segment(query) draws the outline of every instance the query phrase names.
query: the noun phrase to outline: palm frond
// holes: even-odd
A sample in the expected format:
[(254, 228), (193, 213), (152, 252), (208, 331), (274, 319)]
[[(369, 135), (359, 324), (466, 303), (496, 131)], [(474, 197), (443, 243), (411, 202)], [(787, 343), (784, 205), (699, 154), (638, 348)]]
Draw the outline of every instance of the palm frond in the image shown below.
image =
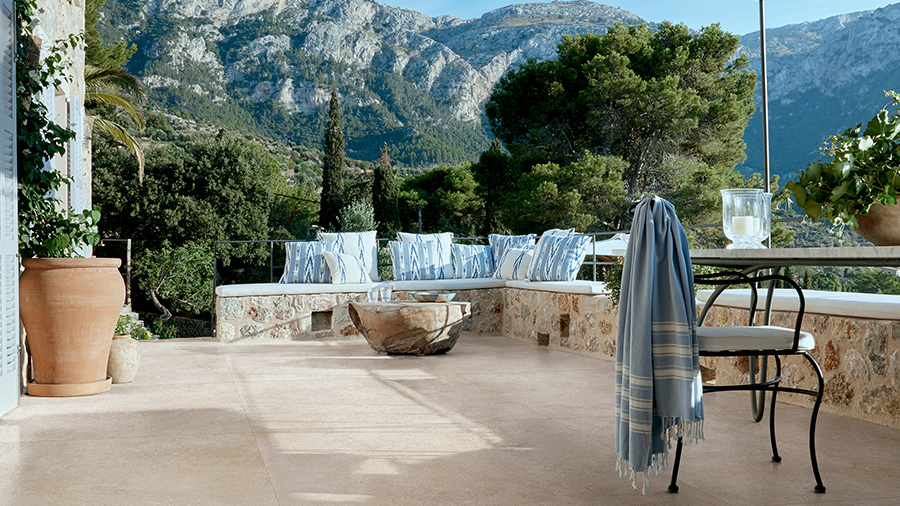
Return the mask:
[(110, 137), (115, 141), (121, 144), (132, 152), (137, 160), (139, 181), (142, 181), (144, 173), (144, 155), (141, 147), (139, 141), (132, 137), (124, 127), (114, 122), (98, 117), (93, 117), (93, 123), (94, 131), (104, 134)]
[(143, 101), (146, 97), (146, 90), (138, 78), (123, 69), (106, 69), (87, 64), (84, 73), (86, 90), (109, 88), (117, 88), (128, 94), (132, 95), (136, 100)]
[(139, 127), (143, 128), (144, 120), (143, 112), (138, 107), (131, 96), (114, 90), (103, 89), (105, 90), (87, 90), (84, 95), (85, 104), (89, 107), (93, 104), (102, 105), (109, 105), (120, 108), (135, 120)]

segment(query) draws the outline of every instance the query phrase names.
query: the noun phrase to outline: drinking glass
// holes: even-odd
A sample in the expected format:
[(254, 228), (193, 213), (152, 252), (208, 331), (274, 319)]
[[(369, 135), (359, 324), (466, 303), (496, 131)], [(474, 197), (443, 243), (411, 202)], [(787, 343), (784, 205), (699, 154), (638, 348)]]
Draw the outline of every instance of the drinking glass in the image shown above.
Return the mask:
[(370, 302), (377, 302), (378, 300), (379, 292), (379, 288), (377, 287), (370, 287), (367, 291), (367, 301)]
[(391, 301), (393, 286), (391, 283), (386, 285), (382, 285), (379, 290), (381, 297), (382, 302), (387, 302)]

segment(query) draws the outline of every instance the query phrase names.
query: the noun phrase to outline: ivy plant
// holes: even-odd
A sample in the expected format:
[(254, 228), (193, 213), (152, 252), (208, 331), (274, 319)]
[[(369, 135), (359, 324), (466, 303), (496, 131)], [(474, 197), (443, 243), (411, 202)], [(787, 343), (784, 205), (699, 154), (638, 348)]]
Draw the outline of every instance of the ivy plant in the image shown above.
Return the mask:
[(63, 184), (72, 181), (58, 172), (46, 169), (47, 160), (65, 153), (67, 143), (75, 137), (75, 132), (51, 121), (46, 107), (39, 99), (42, 90), (53, 90), (64, 82), (65, 70), (72, 64), (67, 57), (69, 51), (78, 47), (83, 38), (83, 34), (72, 34), (68, 38), (55, 42), (48, 50), (44, 59), (40, 58), (41, 49), (36, 43), (32, 29), (34, 22), (33, 16), (38, 10), (35, 0), (15, 0), (17, 29), (16, 46), (16, 73), (17, 117), (19, 253), (21, 257), (69, 257), (77, 254), (77, 248), (83, 244), (96, 245), (100, 239), (96, 225), (101, 215), (97, 209), (85, 210), (79, 213), (61, 205), (55, 196)]
[(786, 185), (799, 205), (813, 221), (824, 218), (837, 224), (847, 225), (852, 231), (858, 227), (857, 214), (867, 214), (872, 205), (878, 203), (888, 205), (897, 203), (897, 189), (900, 184), (900, 95), (892, 90), (885, 93), (892, 101), (873, 117), (863, 130), (862, 123), (828, 138), (821, 149), (822, 155), (817, 162), (808, 164), (806, 170), (800, 172), (798, 181), (790, 181)]

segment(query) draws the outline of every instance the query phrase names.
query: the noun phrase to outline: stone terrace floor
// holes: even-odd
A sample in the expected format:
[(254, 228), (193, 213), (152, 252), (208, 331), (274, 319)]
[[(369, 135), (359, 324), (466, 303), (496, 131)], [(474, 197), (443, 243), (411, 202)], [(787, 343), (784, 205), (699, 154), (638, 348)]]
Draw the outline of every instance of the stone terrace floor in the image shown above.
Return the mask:
[(750, 422), (748, 394), (722, 393), (706, 396), (706, 442), (685, 451), (678, 495), (665, 492), (670, 473), (654, 478), (646, 497), (632, 491), (630, 481), (617, 477), (613, 447), (613, 363), (551, 350), (504, 337), (465, 335), (448, 355), (421, 357), (376, 355), (363, 341), (221, 344), (210, 339), (142, 342), (143, 362), (136, 381), (97, 396), (64, 399), (22, 398), (21, 406), (0, 420), (0, 505), (38, 505), (326, 505), (668, 505), (847, 504), (871, 506), (900, 504), (900, 431), (823, 412), (819, 424), (819, 459), (828, 494), (815, 495), (806, 444), (808, 409), (779, 405), (781, 464), (771, 463), (766, 425)]

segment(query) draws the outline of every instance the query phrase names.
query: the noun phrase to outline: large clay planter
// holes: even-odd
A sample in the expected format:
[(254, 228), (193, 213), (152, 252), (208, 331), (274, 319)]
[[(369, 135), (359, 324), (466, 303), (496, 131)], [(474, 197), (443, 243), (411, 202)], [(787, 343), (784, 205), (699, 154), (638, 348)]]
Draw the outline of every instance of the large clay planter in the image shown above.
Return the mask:
[(855, 230), (860, 236), (878, 246), (893, 246), (900, 245), (900, 205), (889, 205), (875, 204), (871, 206), (868, 215), (856, 215), (859, 227)]
[(117, 320), (125, 299), (125, 285), (118, 271), (121, 260), (101, 258), (68, 258), (60, 259), (42, 258), (38, 259), (23, 259), (24, 272), (20, 277), (19, 289), (20, 313), (26, 332), (26, 340), (31, 358), (34, 381), (28, 383), (27, 394), (37, 396), (62, 397), (88, 395), (104, 392), (110, 388), (111, 379), (107, 375), (107, 366), (112, 338)]

